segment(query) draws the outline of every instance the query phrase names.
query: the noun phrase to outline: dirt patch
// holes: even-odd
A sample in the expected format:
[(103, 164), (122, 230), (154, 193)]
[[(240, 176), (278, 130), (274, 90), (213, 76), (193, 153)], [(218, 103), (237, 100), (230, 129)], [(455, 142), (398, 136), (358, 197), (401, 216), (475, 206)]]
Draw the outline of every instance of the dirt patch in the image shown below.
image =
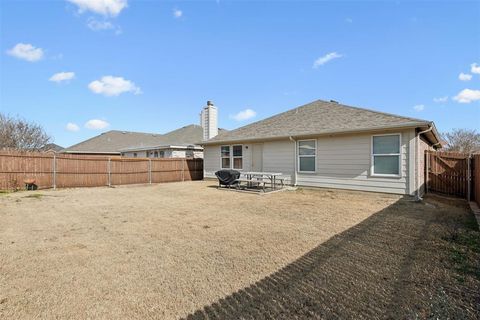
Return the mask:
[[(0, 301), (0, 318), (86, 318), (175, 319), (181, 317), (202, 317), (215, 315), (219, 318), (285, 318), (328, 315), (386, 315), (393, 310), (406, 310), (405, 316), (430, 312), (423, 302), (445, 306), (445, 300), (464, 306), (467, 317), (475, 312), (471, 299), (475, 294), (462, 291), (479, 284), (474, 276), (467, 271), (462, 283), (452, 275), (461, 273), (451, 256), (451, 240), (444, 239), (444, 224), (436, 221), (441, 212), (466, 215), (463, 208), (432, 201), (432, 206), (400, 200), (399, 196), (357, 192), (303, 189), (262, 196), (215, 190), (210, 182), (190, 182), (147, 186), (43, 191), (44, 197), (27, 199), (22, 191), (0, 197)], [(441, 292), (434, 288), (430, 282), (442, 278)], [(465, 251), (468, 258), (473, 253)]]

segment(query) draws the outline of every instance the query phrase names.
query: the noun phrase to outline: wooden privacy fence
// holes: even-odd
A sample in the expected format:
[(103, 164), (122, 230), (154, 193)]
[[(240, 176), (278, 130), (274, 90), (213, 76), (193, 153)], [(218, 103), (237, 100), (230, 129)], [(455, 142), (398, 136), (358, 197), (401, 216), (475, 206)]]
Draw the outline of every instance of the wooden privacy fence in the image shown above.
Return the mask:
[(468, 154), (448, 152), (439, 152), (427, 151), (427, 168), (428, 174), (426, 182), (427, 191), (462, 197), (467, 198), (469, 187), (469, 158)]
[(480, 205), (480, 154), (476, 154), (472, 156), (472, 189), (471, 196), (472, 194), (471, 200), (476, 201), (479, 207)]
[(427, 151), (425, 156), (426, 164), (426, 175), (425, 179), (427, 192), (433, 192), (456, 196), (475, 201), (480, 205), (480, 154), (471, 155), (463, 153), (449, 152)]
[(37, 188), (46, 188), (87, 187), (131, 184), (154, 183), (199, 180), (203, 179), (203, 159), (167, 158), (169, 159), (129, 158), (120, 158), (96, 157), (43, 153), (27, 153), (9, 152), (0, 154), (0, 190), (9, 190), (24, 189), (24, 180), (34, 179)]

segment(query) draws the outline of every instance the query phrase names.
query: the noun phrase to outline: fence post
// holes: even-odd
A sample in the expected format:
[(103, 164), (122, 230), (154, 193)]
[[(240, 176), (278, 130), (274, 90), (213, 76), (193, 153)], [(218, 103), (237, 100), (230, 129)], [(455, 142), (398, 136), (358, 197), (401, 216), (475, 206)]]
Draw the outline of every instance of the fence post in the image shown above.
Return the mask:
[(183, 159), (182, 160), (182, 182), (185, 181), (185, 161), (187, 160)]
[(153, 183), (152, 182), (152, 173), (151, 166), (152, 168), (151, 163), (152, 163), (150, 158), (149, 160), (148, 158), (149, 162), (149, 184)]
[(56, 155), (54, 152), (53, 157), (53, 189), (56, 190)]
[(109, 156), (108, 161), (108, 186), (111, 187), (111, 159)]
[(471, 159), (472, 157), (470, 153), (467, 158), (467, 199), (470, 203), (471, 197), (471, 182), (472, 178), (471, 165)]
[(425, 185), (426, 183), (425, 189), (425, 193), (428, 193), (429, 189), (429, 171), (430, 153), (427, 151), (426, 150), (425, 157)]

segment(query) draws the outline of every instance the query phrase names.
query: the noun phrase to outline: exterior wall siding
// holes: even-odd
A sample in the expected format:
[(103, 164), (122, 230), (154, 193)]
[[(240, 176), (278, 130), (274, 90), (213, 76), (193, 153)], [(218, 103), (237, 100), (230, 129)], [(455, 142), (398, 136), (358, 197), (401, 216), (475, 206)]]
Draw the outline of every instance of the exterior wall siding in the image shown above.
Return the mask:
[[(415, 176), (415, 163), (410, 153), (415, 140), (415, 132), (412, 130), (385, 132), (385, 134), (394, 133), (401, 133), (401, 177), (379, 177), (371, 175), (371, 144), (372, 134), (341, 135), (329, 137), (317, 137), (316, 170), (313, 174), (297, 172), (297, 185), (304, 186), (334, 188), (403, 194), (414, 194), (413, 188)], [(295, 164), (295, 154), (294, 143), (288, 139), (280, 141), (267, 141), (263, 143), (263, 171), (270, 172), (282, 172), (287, 183), (293, 183)], [(220, 169), (220, 145), (215, 146), (205, 146), (204, 153), (204, 163), (205, 177), (214, 177), (215, 172)], [(249, 147), (246, 153), (244, 149), (244, 172), (249, 170), (251, 144), (244, 144)]]
[(307, 174), (298, 172), (297, 177), (297, 184), (305, 186), (336, 188), (382, 192), (402, 194), (409, 194), (409, 146), (413, 130), (399, 132), (387, 132), (390, 133), (401, 133), (401, 177), (377, 177), (371, 175), (371, 144), (372, 134), (361, 134), (345, 136), (321, 137), (317, 138), (317, 147), (316, 172)]
[(281, 141), (265, 142), (263, 145), (263, 171), (268, 172), (280, 172), (284, 174), (285, 183), (291, 184), (294, 173), (295, 167), (295, 146), (294, 142), (289, 140)]

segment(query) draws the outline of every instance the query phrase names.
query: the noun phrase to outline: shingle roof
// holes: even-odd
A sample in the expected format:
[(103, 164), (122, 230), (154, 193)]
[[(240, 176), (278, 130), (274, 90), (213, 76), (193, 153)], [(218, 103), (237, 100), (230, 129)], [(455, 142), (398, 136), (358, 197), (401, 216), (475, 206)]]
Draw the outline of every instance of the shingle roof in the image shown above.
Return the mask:
[(164, 134), (134, 132), (111, 130), (67, 148), (62, 152), (95, 153), (102, 153), (119, 154), (121, 149), (134, 148), (138, 148), (163, 145), (193, 145), (202, 140), (203, 134), (202, 126), (192, 124)]
[(161, 138), (162, 134), (157, 134), (134, 132), (111, 130), (69, 147), (63, 150), (63, 152), (99, 153), (110, 153), (114, 154), (120, 152), (117, 150), (135, 145), (149, 144), (158, 144)]
[(58, 152), (64, 149), (63, 147), (58, 145), (54, 143), (48, 143), (50, 144), (46, 144), (42, 149), (42, 151), (53, 151)]
[(321, 100), (318, 100), (271, 117), (239, 128), (234, 130), (222, 133), (204, 143), (205, 144), (213, 144), (221, 142), (270, 139), (281, 138), (292, 136), (294, 137), (333, 133), (364, 131), (388, 128), (422, 126), (427, 126), (432, 122), (424, 120), (400, 116), (361, 108), (344, 105), (333, 101), (329, 102)]

